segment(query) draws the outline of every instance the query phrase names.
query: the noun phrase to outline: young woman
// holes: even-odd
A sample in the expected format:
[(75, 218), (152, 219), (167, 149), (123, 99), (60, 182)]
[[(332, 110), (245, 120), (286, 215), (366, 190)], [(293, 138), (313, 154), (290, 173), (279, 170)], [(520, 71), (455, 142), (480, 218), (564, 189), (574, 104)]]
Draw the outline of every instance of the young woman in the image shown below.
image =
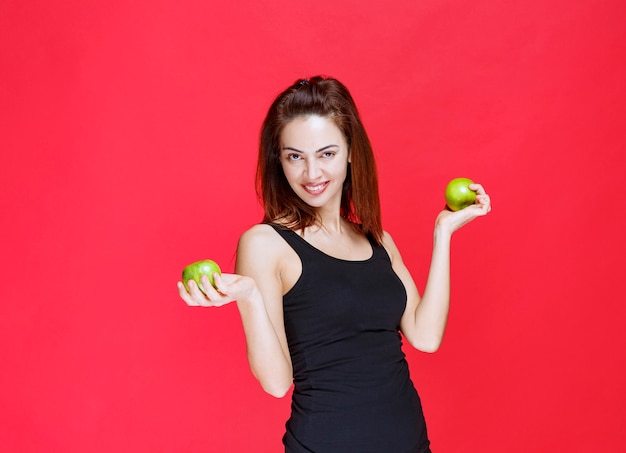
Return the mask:
[(236, 301), (243, 322), (250, 368), (266, 392), (280, 398), (286, 394), (293, 383), (292, 410), (283, 439), (286, 452), (355, 453), (418, 453), (431, 452), (420, 400), (411, 380), (402, 347), (402, 335), (414, 348), (431, 353), (439, 348), (445, 329), (449, 306), (450, 242), (452, 233), (471, 220), (490, 211), (490, 198), (479, 184), (470, 187), (477, 192), (476, 203), (458, 212), (442, 211), (436, 218), (431, 266), (424, 292), (421, 296), (390, 235), (382, 230), (375, 163), (372, 148), (348, 89), (337, 80), (320, 76), (296, 82), (275, 99), (262, 126), (257, 173), (257, 189), (265, 210), (264, 221), (244, 233), (239, 240), (235, 274), (215, 275), (216, 290), (203, 278), (204, 295), (191, 280), (188, 293), (180, 281), (178, 285), (181, 298), (190, 306), (217, 306)]

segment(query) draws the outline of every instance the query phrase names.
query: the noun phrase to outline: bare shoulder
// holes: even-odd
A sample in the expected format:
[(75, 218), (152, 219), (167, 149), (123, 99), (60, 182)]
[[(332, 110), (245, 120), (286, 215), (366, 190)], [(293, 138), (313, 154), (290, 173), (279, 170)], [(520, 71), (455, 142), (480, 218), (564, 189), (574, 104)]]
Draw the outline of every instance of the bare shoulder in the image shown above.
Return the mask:
[(255, 257), (263, 257), (263, 260), (267, 262), (273, 258), (276, 258), (282, 242), (280, 237), (273, 229), (270, 225), (264, 224), (258, 224), (245, 231), (239, 238), (237, 250), (238, 257), (244, 257), (252, 259)]
[(287, 242), (276, 232), (272, 226), (265, 224), (258, 224), (243, 233), (239, 241), (237, 253), (237, 273), (265, 280), (270, 279), (279, 284), (284, 294), (293, 286), (300, 276), (302, 266), (299, 257)]
[(269, 243), (276, 243), (281, 239), (279, 237), (271, 226), (267, 224), (258, 224), (253, 226), (242, 234), (239, 240), (239, 246), (262, 247), (266, 246)]
[(240, 237), (237, 249), (237, 261), (247, 269), (251, 265), (255, 267), (261, 267), (278, 271), (281, 263), (289, 249), (288, 245), (274, 229), (272, 226), (265, 224), (258, 224), (245, 231)]
[(299, 278), (301, 271), (301, 263), (297, 254), (277, 232), (270, 225), (260, 224), (252, 227), (241, 235), (237, 250), (236, 273), (254, 278), (267, 299), (272, 298), (277, 300), (289, 290)]
[(383, 231), (382, 244), (384, 248), (385, 248), (391, 259), (392, 263), (398, 262), (401, 258), (399, 251), (391, 235), (387, 231)]

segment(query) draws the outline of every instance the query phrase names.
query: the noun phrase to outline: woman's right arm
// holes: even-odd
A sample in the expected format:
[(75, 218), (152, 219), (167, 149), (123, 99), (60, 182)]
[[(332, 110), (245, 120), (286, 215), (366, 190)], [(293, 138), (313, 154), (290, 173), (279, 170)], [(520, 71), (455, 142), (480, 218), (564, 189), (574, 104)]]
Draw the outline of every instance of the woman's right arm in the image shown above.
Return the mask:
[(241, 317), (246, 339), (248, 361), (253, 374), (266, 392), (276, 397), (284, 397), (292, 383), (292, 367), (284, 328), (282, 298), (282, 284), (280, 268), (280, 238), (268, 225), (257, 225), (243, 234), (238, 244), (235, 274), (214, 274), (217, 290), (211, 286), (207, 278), (203, 276), (201, 280), (206, 295), (200, 291), (193, 281), (188, 282), (189, 293), (179, 281), (179, 295), (191, 306), (220, 306), (236, 300)]
[(240, 238), (237, 251), (236, 273), (249, 278), (256, 283), (250, 297), (236, 299), (245, 332), (248, 359), (252, 372), (266, 392), (276, 397), (283, 397), (292, 385), (292, 366), (284, 327), (283, 306), (283, 288), (280, 269), (280, 237), (267, 225), (258, 225), (245, 232)]

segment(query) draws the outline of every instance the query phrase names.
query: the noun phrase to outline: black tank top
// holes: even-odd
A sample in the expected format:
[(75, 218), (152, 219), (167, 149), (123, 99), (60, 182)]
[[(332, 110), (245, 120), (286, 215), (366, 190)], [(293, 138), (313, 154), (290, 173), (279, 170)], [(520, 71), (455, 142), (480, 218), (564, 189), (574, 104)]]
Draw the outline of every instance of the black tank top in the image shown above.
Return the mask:
[(287, 423), (283, 442), (288, 453), (312, 452), (321, 453), (422, 453), (430, 451), (420, 400), (411, 381), (399, 331), (399, 324), (406, 305), (406, 290), (393, 270), (386, 250), (371, 240), (372, 256), (364, 261), (348, 261), (332, 257), (315, 248), (295, 232), (272, 225), (298, 255), (302, 263), (302, 275), (283, 298), (285, 328), (293, 366), (294, 386), (291, 415)]

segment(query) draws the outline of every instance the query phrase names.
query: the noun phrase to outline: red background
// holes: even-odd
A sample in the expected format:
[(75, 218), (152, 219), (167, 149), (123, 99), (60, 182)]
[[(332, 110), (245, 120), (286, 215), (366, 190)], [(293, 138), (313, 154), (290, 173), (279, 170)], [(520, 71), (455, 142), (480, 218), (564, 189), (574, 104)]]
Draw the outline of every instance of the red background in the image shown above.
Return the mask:
[(423, 399), (434, 452), (613, 452), (623, 449), (625, 337), (623, 281), (625, 174), (626, 3), (619, 0), (528, 0), (524, 2), (441, 0), (387, 2), (251, 0), (224, 3), (196, 1), (2, 1), (0, 17), (0, 224), (1, 228), (0, 317), (0, 448), (17, 452), (278, 452), (290, 400), (265, 395), (248, 370), (240, 321), (234, 304), (220, 309), (190, 309), (178, 298), (175, 284), (185, 263), (211, 257), (231, 272), (237, 237), (261, 217), (252, 186), (260, 121), (274, 96), (298, 77), (324, 73), (338, 77), (352, 89), (380, 161), (384, 227), (393, 235), (421, 289), (426, 279), (434, 218), (443, 204), (443, 189), (450, 178), (464, 175), (484, 184), (493, 198), (493, 213), (461, 230), (453, 239), (453, 300), (448, 332), (441, 350), (432, 355), (407, 350), (413, 377)]

